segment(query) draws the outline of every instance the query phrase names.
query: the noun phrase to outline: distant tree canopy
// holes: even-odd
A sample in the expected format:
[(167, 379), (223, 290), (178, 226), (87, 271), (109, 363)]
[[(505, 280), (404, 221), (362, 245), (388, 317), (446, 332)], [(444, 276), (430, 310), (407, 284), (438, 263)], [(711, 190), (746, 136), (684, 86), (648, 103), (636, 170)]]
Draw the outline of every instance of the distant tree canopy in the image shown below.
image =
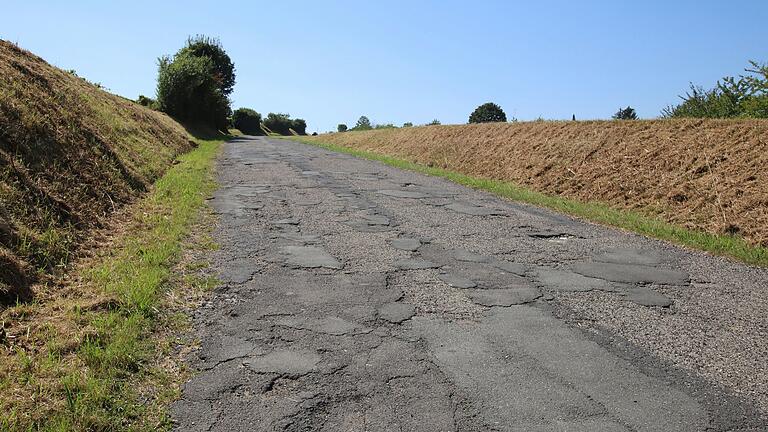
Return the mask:
[(261, 123), (262, 119), (261, 114), (250, 108), (239, 108), (233, 112), (232, 121), (233, 126), (245, 134), (252, 135), (263, 135), (263, 132), (261, 128)]
[(218, 40), (201, 36), (187, 40), (187, 45), (178, 51), (173, 57), (165, 56), (158, 59), (157, 105), (159, 109), (184, 122), (199, 124), (226, 131), (231, 110), (228, 96), (234, 84), (234, 66)]
[(506, 122), (507, 119), (506, 115), (499, 105), (491, 102), (488, 102), (477, 107), (470, 116), (468, 122), (473, 123), (500, 122)]
[(613, 119), (618, 120), (635, 120), (638, 118), (635, 109), (629, 106), (625, 108), (619, 108), (617, 112), (612, 116)]
[(750, 67), (745, 69), (746, 75), (741, 75), (736, 78), (728, 76), (717, 82), (715, 89), (706, 90), (702, 87), (691, 84), (690, 89), (685, 95), (679, 97), (684, 101), (677, 105), (670, 106), (662, 110), (662, 117), (671, 118), (691, 117), (700, 118), (768, 118), (768, 64), (760, 64), (754, 61), (750, 61)]
[(292, 122), (291, 130), (292, 128), (297, 134), (302, 135), (306, 135), (306, 131), (307, 125), (305, 120), (303, 119), (294, 119)]
[(370, 130), (373, 128), (371, 123), (368, 117), (364, 116), (361, 116), (358, 120), (353, 130), (357, 131), (364, 130)]
[(348, 130), (348, 126), (345, 124), (339, 124), (337, 127), (337, 131), (340, 132), (345, 132)]
[(269, 113), (263, 122), (265, 126), (273, 132), (282, 135), (292, 135), (291, 130), (295, 131), (298, 135), (306, 135), (306, 129), (307, 125), (305, 120), (301, 119), (291, 119), (289, 114), (279, 113)]
[(402, 127), (413, 127), (413, 123), (411, 122), (405, 122)]
[(429, 126), (440, 125), (441, 125), (441, 122), (437, 119), (435, 119), (425, 125)]

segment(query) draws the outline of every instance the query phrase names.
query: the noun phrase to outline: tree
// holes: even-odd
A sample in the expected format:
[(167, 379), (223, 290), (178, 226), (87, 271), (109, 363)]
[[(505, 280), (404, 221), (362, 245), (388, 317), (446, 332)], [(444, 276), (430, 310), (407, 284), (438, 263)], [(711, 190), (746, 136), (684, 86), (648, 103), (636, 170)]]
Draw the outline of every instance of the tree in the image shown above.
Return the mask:
[(305, 120), (303, 119), (295, 119), (291, 121), (291, 129), (293, 129), (297, 134), (302, 135), (306, 135), (306, 129), (307, 125)]
[(618, 120), (635, 120), (638, 118), (635, 110), (632, 107), (628, 106), (625, 108), (619, 108), (617, 112), (612, 116), (613, 119)]
[(183, 122), (188, 122), (212, 127), (218, 130), (226, 130), (230, 111), (230, 102), (221, 89), (213, 71), (213, 61), (208, 57), (179, 52), (172, 58), (165, 56), (158, 60), (157, 104), (159, 109)]
[(354, 126), (354, 130), (371, 130), (372, 126), (370, 120), (365, 116), (361, 116), (358, 120), (355, 127)]
[(224, 95), (228, 96), (232, 93), (235, 82), (235, 69), (234, 65), (218, 39), (202, 35), (188, 38), (187, 43), (177, 54), (188, 54), (199, 57), (207, 57), (211, 59), (212, 63), (214, 77), (217, 82), (219, 87)]
[(503, 122), (507, 121), (506, 115), (499, 105), (491, 102), (488, 102), (477, 107), (472, 113), (469, 118), (469, 123)]
[(348, 126), (345, 124), (339, 124), (337, 127), (337, 131), (340, 132), (345, 132), (348, 130)]
[(143, 95), (139, 95), (139, 96), (136, 102), (141, 105), (152, 109), (157, 109), (157, 101), (153, 99)]
[(261, 114), (250, 108), (239, 108), (233, 112), (232, 121), (234, 127), (244, 133), (250, 135), (262, 135), (261, 124), (262, 119)]
[(441, 125), (441, 122), (437, 119), (435, 119), (425, 125), (429, 126), (440, 125)]
[(293, 126), (289, 114), (277, 113), (269, 113), (263, 122), (266, 127), (273, 132), (282, 135), (290, 135), (290, 131), (289, 129)]
[(725, 76), (714, 88), (708, 90), (690, 83), (690, 90), (685, 95), (679, 97), (684, 101), (677, 105), (670, 106), (662, 110), (662, 117), (671, 118), (685, 117), (704, 118), (731, 118), (735, 117), (758, 118), (768, 118), (768, 64), (760, 64), (754, 61), (750, 61), (751, 66), (745, 69), (746, 75), (741, 75), (737, 78)]
[(269, 113), (263, 123), (270, 130), (275, 133), (282, 135), (292, 135), (291, 130), (300, 135), (306, 135), (307, 122), (302, 119), (291, 119), (289, 114), (279, 113)]
[(405, 122), (402, 127), (413, 127), (413, 123), (411, 122)]

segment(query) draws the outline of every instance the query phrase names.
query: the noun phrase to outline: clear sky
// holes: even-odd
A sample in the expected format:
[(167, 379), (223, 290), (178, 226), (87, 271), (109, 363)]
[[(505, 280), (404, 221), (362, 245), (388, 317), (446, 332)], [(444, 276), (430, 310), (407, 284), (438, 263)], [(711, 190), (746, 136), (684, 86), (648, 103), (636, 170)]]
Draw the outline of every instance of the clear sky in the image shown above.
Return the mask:
[(768, 1), (620, 1), (322, 1), (61, 1), (5, 0), (0, 11), (0, 38), (16, 42), (63, 69), (75, 69), (80, 75), (128, 98), (154, 94), (157, 57), (180, 49), (188, 35), (203, 34), (219, 37), (237, 67), (237, 82), (233, 96), (233, 107), (248, 106), (262, 113), (283, 112), (308, 120), (308, 131), (328, 131), (343, 122), (352, 126), (360, 115), (366, 115), (375, 123), (426, 123), (436, 118), (445, 123), (464, 123), (475, 106), (491, 100), (501, 105), (509, 117), (527, 120), (538, 118), (563, 119), (575, 114), (578, 119), (609, 118), (620, 106), (633, 105), (641, 117), (652, 118), (687, 89), (689, 81), (711, 87), (722, 76), (740, 74), (750, 58), (768, 63)]

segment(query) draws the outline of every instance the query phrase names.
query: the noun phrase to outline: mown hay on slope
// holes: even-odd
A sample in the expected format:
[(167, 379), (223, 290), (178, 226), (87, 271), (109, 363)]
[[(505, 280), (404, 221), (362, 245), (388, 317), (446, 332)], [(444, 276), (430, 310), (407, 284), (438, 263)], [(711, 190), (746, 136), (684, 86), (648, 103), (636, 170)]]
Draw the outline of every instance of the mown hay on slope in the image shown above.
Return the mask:
[(636, 210), (688, 228), (721, 234), (730, 233), (741, 235), (753, 245), (768, 245), (768, 120), (649, 120), (643, 121), (526, 122), (406, 128), (322, 135), (317, 140), (447, 168), (470, 175), (515, 182), (541, 192), (560, 195), (584, 201), (600, 201), (615, 207)]

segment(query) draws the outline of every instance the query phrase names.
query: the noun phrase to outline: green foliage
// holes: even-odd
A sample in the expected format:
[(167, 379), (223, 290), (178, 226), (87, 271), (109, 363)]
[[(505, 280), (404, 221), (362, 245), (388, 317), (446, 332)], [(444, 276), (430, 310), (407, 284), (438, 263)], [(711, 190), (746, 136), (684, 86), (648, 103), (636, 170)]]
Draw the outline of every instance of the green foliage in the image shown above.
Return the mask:
[(250, 108), (239, 108), (233, 112), (232, 121), (233, 126), (245, 134), (252, 135), (262, 135), (263, 133), (260, 126), (262, 119), (261, 114)]
[(665, 108), (662, 112), (662, 117), (671, 118), (691, 117), (698, 118), (768, 118), (768, 64), (759, 64), (754, 61), (750, 61), (751, 67), (745, 69), (746, 75), (742, 75), (737, 78), (731, 77), (724, 77), (713, 89), (707, 90), (699, 86), (691, 84), (690, 89), (684, 96), (680, 96), (683, 102), (677, 105)]
[(635, 110), (632, 107), (628, 106), (625, 108), (619, 108), (617, 112), (612, 116), (613, 119), (618, 120), (635, 120), (638, 118)]
[(437, 119), (435, 119), (430, 122), (426, 124), (426, 126), (430, 126), (441, 125), (441, 122)]
[(491, 102), (488, 102), (477, 107), (472, 113), (469, 118), (469, 123), (503, 122), (507, 121), (506, 115), (499, 105)]
[(398, 127), (393, 124), (389, 123), (385, 124), (378, 124), (374, 126), (374, 129), (393, 129)]
[(218, 39), (209, 37), (202, 35), (188, 38), (185, 48), (181, 49), (177, 55), (183, 54), (187, 54), (198, 57), (208, 57), (212, 62), (214, 79), (216, 80), (221, 91), (224, 95), (228, 96), (232, 93), (235, 82), (235, 69), (234, 65)]
[(307, 125), (305, 120), (301, 119), (291, 119), (289, 114), (279, 113), (269, 113), (264, 121), (264, 125), (270, 130), (275, 133), (286, 136), (288, 135), (292, 135), (291, 130), (293, 130), (300, 135), (306, 135), (306, 129)]
[(159, 109), (184, 122), (212, 127), (218, 130), (226, 130), (229, 124), (228, 119), (231, 111), (228, 96), (234, 84), (234, 67), (217, 40), (198, 36), (197, 38), (188, 40), (187, 45), (176, 53), (173, 57), (165, 56), (158, 59), (159, 67), (157, 90), (157, 104)]
[(351, 130), (359, 131), (366, 130), (370, 130), (373, 128), (371, 123), (368, 117), (364, 116), (361, 116), (358, 120), (355, 127)]
[(292, 122), (291, 130), (292, 128), (297, 134), (302, 135), (306, 135), (306, 129), (307, 125), (305, 120), (303, 119), (294, 119)]
[(348, 126), (345, 124), (339, 124), (337, 127), (337, 132), (345, 132), (348, 130)]
[(149, 97), (140, 94), (136, 102), (141, 105), (152, 109), (157, 109), (157, 102), (156, 100)]
[(413, 127), (413, 123), (411, 122), (405, 122), (402, 127)]

